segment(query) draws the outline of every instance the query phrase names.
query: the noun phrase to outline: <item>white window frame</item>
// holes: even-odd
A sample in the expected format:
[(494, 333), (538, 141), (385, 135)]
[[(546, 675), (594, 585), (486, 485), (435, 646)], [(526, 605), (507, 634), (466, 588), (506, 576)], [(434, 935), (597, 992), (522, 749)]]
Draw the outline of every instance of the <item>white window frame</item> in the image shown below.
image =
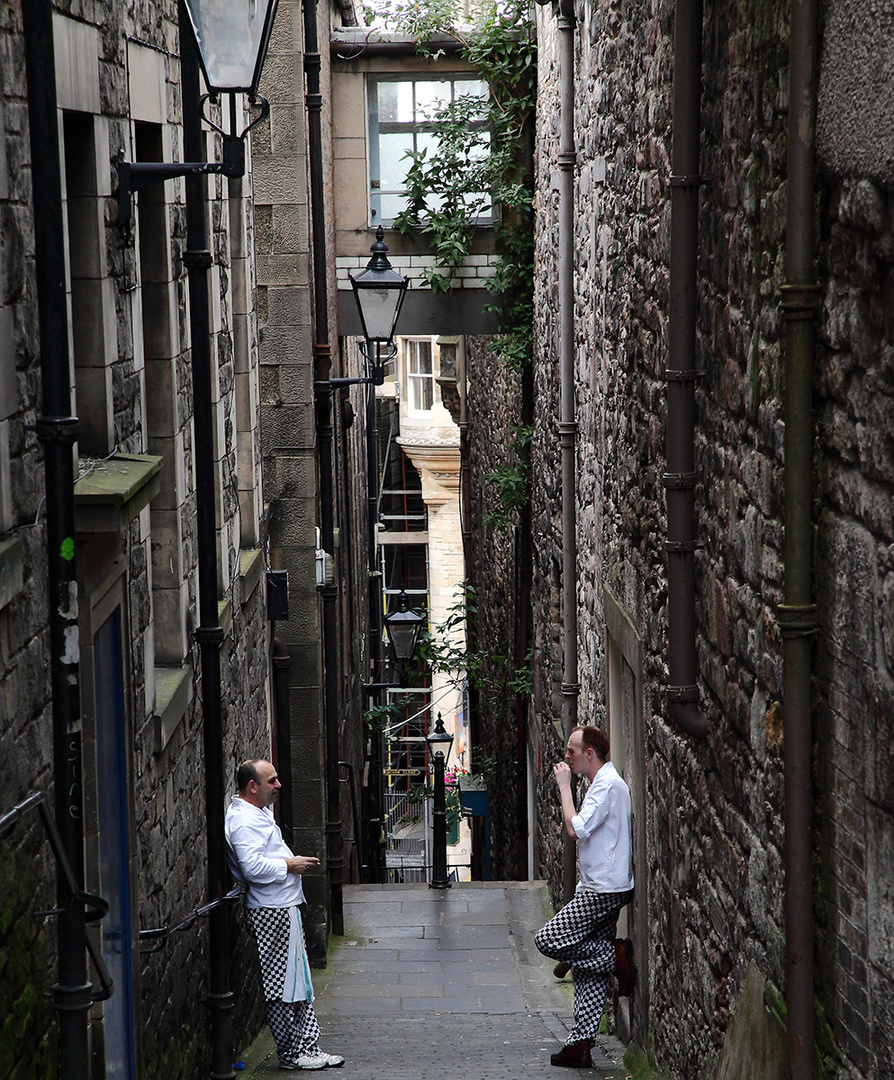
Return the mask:
[[(473, 74), (453, 73), (441, 76), (406, 74), (370, 77), (367, 82), (367, 98), (369, 169), (369, 224), (387, 226), (393, 223), (396, 214), (382, 211), (382, 197), (391, 198), (405, 195), (406, 188), (401, 185), (382, 186), (379, 135), (403, 133), (409, 136), (414, 150), (418, 150), (420, 137), (435, 131), (435, 125), (425, 120), (423, 109), (416, 103), (416, 84), (444, 83), (448, 87), (451, 102), (463, 94), (463, 83), (481, 85), (483, 81)], [(384, 83), (409, 84), (412, 88), (412, 121), (392, 121), (380, 120), (378, 105), (378, 87)], [(493, 225), (497, 215), (496, 207), (490, 203), (490, 209), (479, 214), (478, 223), (483, 226)]]
[[(429, 416), (435, 406), (435, 381), (437, 373), (437, 347), (434, 339), (430, 337), (422, 338), (403, 338), (404, 362), (407, 392), (407, 410), (409, 416)], [(426, 372), (414, 371), (414, 358), (418, 359), (420, 345), (428, 347), (430, 360), (430, 370)], [(427, 398), (429, 404), (425, 404)]]

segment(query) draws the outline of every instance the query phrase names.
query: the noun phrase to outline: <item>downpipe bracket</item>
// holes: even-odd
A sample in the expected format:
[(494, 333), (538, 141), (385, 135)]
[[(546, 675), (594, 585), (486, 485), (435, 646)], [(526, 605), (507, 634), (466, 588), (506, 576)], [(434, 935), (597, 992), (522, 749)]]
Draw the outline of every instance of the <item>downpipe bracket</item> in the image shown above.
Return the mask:
[(792, 605), (780, 604), (777, 609), (777, 622), (783, 638), (792, 639), (811, 636), (819, 632), (819, 623), (816, 605)]

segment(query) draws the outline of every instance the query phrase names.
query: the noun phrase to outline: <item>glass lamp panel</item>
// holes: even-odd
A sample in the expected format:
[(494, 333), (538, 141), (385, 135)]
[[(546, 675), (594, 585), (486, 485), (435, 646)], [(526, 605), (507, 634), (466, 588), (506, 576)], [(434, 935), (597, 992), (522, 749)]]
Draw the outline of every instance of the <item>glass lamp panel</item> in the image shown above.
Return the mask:
[(402, 290), (396, 288), (374, 287), (365, 287), (355, 289), (362, 316), (366, 337), (372, 341), (386, 341), (391, 337), (399, 305), (403, 295)]
[(277, 0), (185, 0), (186, 5), (196, 38), (207, 83), (210, 90), (234, 90), (250, 92), (256, 89), (268, 42)]

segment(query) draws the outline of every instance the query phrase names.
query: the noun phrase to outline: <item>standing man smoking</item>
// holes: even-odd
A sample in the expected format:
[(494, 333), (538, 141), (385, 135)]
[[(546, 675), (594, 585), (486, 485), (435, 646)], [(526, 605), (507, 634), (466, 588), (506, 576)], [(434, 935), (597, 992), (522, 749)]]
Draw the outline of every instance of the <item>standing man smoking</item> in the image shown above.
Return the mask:
[(319, 1046), (320, 1031), (312, 1004), (314, 999), (299, 906), (304, 900), (301, 874), (320, 863), (316, 857), (294, 855), (285, 842), (271, 810), (281, 786), (274, 765), (262, 759), (248, 759), (238, 769), (236, 779), (238, 791), (226, 812), (225, 828), (230, 866), (235, 877), (246, 885), (245, 917), (257, 942), (268, 1023), (274, 1036), (281, 1069), (319, 1069), (344, 1065), (344, 1057), (324, 1053)]
[[(611, 973), (617, 976), (620, 996), (629, 996), (635, 984), (631, 941), (614, 939), (620, 911), (633, 896), (631, 805), (629, 788), (609, 760), (609, 742), (606, 734), (594, 726), (574, 727), (567, 742), (565, 760), (552, 769), (560, 792), (565, 831), (578, 842), (580, 879), (573, 899), (534, 936), (537, 950), (574, 972), (574, 1025), (561, 1051), (551, 1055), (551, 1065), (585, 1068), (592, 1066), (591, 1049), (597, 1034)], [(575, 811), (572, 789), (573, 775), (585, 776), (590, 782), (579, 813)]]

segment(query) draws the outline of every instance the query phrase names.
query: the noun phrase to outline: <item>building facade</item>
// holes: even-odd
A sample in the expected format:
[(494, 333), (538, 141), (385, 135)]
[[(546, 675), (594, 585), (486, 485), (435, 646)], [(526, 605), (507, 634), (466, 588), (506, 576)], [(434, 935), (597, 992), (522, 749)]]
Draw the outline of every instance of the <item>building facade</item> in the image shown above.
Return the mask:
[[(633, 1004), (618, 1003), (616, 1022), (674, 1076), (787, 1075), (784, 1032), (787, 1014), (793, 1075), (809, 1075), (797, 1041), (815, 1008), (816, 1076), (885, 1077), (890, 1059), (890, 899), (892, 811), (887, 771), (892, 722), (890, 325), (884, 300), (890, 277), (890, 142), (880, 103), (860, 125), (852, 122), (857, 102), (881, 101), (856, 72), (872, 70), (885, 86), (892, 72), (890, 25), (867, 5), (824, 4), (822, 37), (801, 8), (721, 5), (691, 9), (688, 5), (567, 4), (538, 8), (541, 80), (538, 131), (538, 287), (533, 481), (535, 685), (529, 754), (538, 797), (536, 866), (560, 900), (558, 835), (547, 767), (561, 750), (562, 682), (571, 641), (562, 587), (560, 381), (563, 299), (571, 304), (571, 364), (576, 426), (574, 642), (580, 670), (579, 720), (605, 725), (634, 797), (637, 892), (628, 917), (641, 972)], [(694, 694), (674, 670), (679, 639), (673, 566), (686, 552), (693, 558)], [(680, 201), (697, 199), (691, 287), (674, 276)], [(800, 910), (816, 966), (802, 999), (792, 993), (801, 968), (792, 893), (806, 881), (807, 900)], [(680, 365), (672, 326), (682, 287), (692, 299), (691, 353)], [(669, 432), (683, 407), (693, 417), (692, 464), (675, 464)], [(806, 649), (809, 678), (805, 738), (792, 692), (795, 650)], [(681, 490), (694, 500), (694, 533), (674, 536), (674, 509)], [(687, 130), (679, 84), (695, 71), (695, 123)], [(795, 366), (804, 323), (815, 328), (806, 371)], [(791, 808), (804, 804), (813, 824), (804, 844)], [(809, 229), (807, 271), (798, 262), (799, 220)], [(791, 547), (800, 509), (806, 503), (806, 545)], [(695, 165), (682, 168), (679, 156), (694, 139)], [(799, 205), (793, 189), (806, 170), (808, 195)], [(807, 576), (809, 596), (792, 599), (793, 583)], [(688, 18), (690, 53), (680, 53), (681, 26)], [(806, 772), (791, 754), (806, 737)], [(801, 100), (809, 103), (802, 122), (788, 126)], [(563, 232), (564, 199), (571, 199), (570, 232)], [(563, 279), (564, 250), (573, 272)], [(806, 413), (796, 395), (806, 385)]]
[[(195, 915), (219, 890), (209, 879), (208, 837), (222, 835), (223, 810), (241, 759), (270, 753), (270, 647), (266, 605), (264, 516), (260, 470), (258, 339), (255, 318), (251, 179), (208, 178), (197, 216), (184, 210), (184, 179), (148, 187), (132, 199), (133, 221), (123, 229), (118, 159), (131, 163), (183, 161), (191, 151), (219, 161), (220, 140), (184, 102), (185, 85), (198, 78), (191, 30), (179, 25), (177, 4), (8, 5), (0, 18), (0, 379), (0, 496), (3, 558), (0, 750), (5, 791), (0, 816), (20, 807), (3, 836), (0, 1073), (6, 1077), (52, 1076), (79, 1051), (82, 1031), (59, 1047), (60, 1017), (43, 999), (53, 983), (72, 983), (63, 970), (73, 953), (97, 999), (77, 1006), (94, 1075), (193, 1077), (211, 1067), (210, 970), (233, 915), (222, 907), (206, 919)], [(79, 886), (111, 906), (89, 931), (101, 962), (87, 962), (83, 925), (71, 929), (71, 904), (55, 917), (39, 914), (55, 908), (57, 868), (33, 795), (53, 808)], [(236, 1041), (256, 1030), (259, 1005), (241, 925), (233, 920), (224, 949), (233, 959)], [(203, 346), (209, 354), (210, 391), (197, 390), (194, 375)], [(62, 504), (73, 511), (73, 529), (56, 548)], [(207, 279), (207, 302), (192, 289), (194, 271)], [(207, 307), (208, 333), (196, 333), (194, 315)], [(60, 555), (71, 581), (56, 593)], [(54, 635), (59, 613), (67, 620), (62, 646)], [(103, 965), (115, 983), (103, 1001)], [(197, 252), (196, 216), (206, 238)]]

